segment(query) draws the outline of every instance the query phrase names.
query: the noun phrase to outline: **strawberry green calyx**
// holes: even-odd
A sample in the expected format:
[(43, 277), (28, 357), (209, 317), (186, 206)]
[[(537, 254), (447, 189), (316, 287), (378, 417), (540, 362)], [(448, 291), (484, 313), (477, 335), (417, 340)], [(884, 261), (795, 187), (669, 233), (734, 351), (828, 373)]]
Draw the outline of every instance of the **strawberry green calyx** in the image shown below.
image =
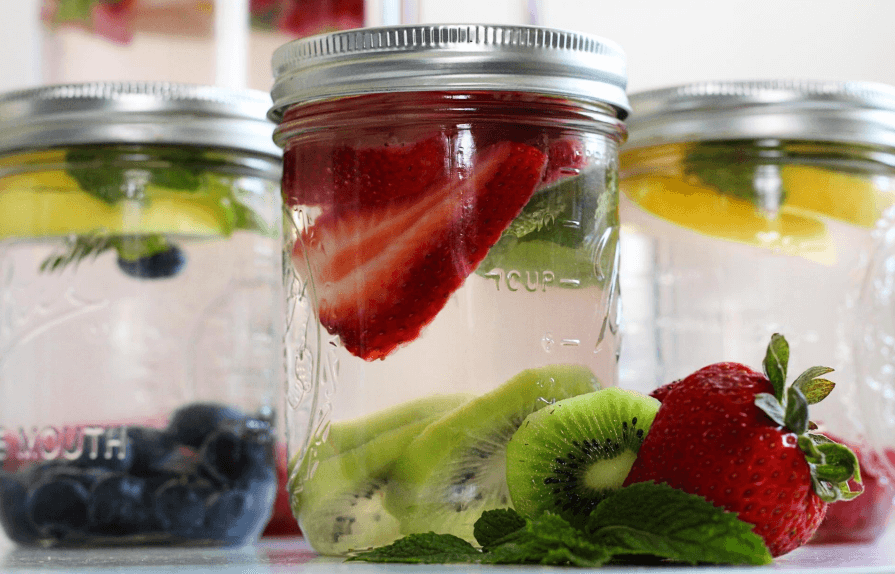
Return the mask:
[(829, 395), (835, 384), (821, 376), (834, 370), (827, 367), (809, 367), (789, 387), (785, 386), (789, 356), (789, 345), (782, 335), (774, 333), (769, 344), (763, 364), (765, 373), (774, 389), (774, 394), (760, 393), (755, 395), (755, 404), (775, 422), (796, 435), (799, 448), (804, 454), (810, 469), (813, 489), (825, 503), (853, 499), (863, 491), (852, 491), (848, 483), (852, 480), (861, 484), (860, 470), (857, 457), (849, 448), (822, 435), (807, 432), (817, 427), (809, 421), (809, 405), (818, 403)]

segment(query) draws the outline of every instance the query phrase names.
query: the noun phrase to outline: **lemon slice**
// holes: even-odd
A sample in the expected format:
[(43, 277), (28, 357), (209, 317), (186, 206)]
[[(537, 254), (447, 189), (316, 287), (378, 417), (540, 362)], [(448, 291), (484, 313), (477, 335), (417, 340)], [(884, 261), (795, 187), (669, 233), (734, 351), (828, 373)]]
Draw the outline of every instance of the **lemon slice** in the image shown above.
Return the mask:
[(812, 166), (796, 165), (783, 165), (780, 171), (783, 187), (786, 192), (786, 205), (817, 213), (865, 228), (872, 228), (881, 216), (883, 211), (895, 203), (895, 194), (880, 191), (869, 177), (839, 172)]
[(145, 199), (138, 201), (125, 200), (110, 204), (80, 189), (76, 181), (63, 170), (53, 170), (15, 174), (0, 178), (0, 237), (38, 237), (92, 233), (121, 234), (181, 234), (195, 236), (214, 236), (227, 235), (232, 229), (232, 215), (228, 213), (229, 186), (212, 178), (206, 178), (205, 188), (196, 192), (186, 192), (150, 186), (145, 189)]
[(662, 219), (703, 235), (769, 250), (784, 255), (801, 257), (827, 265), (835, 264), (835, 250), (824, 223), (810, 213), (797, 213), (784, 207), (774, 216), (762, 213), (749, 201), (719, 193), (709, 188), (694, 186), (675, 178), (658, 176), (641, 176), (623, 180), (621, 190), (640, 208)]

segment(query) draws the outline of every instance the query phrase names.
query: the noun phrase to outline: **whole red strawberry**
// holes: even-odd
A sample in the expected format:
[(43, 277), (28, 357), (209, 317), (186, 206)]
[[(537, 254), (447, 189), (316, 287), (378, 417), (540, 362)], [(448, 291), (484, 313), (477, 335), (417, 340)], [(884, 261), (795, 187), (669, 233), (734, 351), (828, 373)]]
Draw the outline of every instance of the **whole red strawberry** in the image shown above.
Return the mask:
[(828, 502), (853, 498), (859, 493), (850, 491), (847, 481), (853, 478), (860, 482), (857, 459), (850, 450), (822, 436), (809, 433), (808, 406), (821, 400), (832, 390), (833, 383), (818, 377), (832, 370), (824, 367), (813, 367), (798, 377), (790, 387), (785, 386), (788, 345), (782, 336), (774, 335), (765, 358), (763, 374), (737, 363), (721, 363), (710, 365), (653, 393), (662, 403), (625, 484), (652, 480), (698, 495), (738, 515), (742, 521), (753, 524), (774, 557), (785, 554), (807, 542), (824, 518)]

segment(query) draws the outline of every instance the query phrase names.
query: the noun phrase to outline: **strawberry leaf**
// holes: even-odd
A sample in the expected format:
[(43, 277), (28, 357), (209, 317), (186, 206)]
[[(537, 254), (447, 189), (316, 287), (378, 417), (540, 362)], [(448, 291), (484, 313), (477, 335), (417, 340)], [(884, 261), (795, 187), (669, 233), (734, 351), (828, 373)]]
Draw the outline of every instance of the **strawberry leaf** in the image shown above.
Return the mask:
[(812, 440), (812, 435), (802, 435), (798, 437), (798, 446), (805, 456), (806, 460), (809, 464), (823, 464), (824, 458), (823, 454), (817, 447), (816, 441)]
[(858, 460), (855, 454), (846, 446), (833, 442), (818, 444), (817, 449), (824, 455), (824, 464), (816, 466), (818, 478), (831, 482), (845, 482), (852, 479), (861, 484), (861, 479)]
[(790, 386), (787, 390), (787, 398), (785, 404), (785, 426), (797, 435), (801, 435), (808, 431), (808, 408), (809, 404), (805, 396), (800, 389), (794, 386)]
[(769, 393), (759, 393), (755, 395), (755, 405), (759, 408), (775, 422), (782, 427), (787, 427), (786, 419), (786, 415), (784, 410), (778, 399)]
[(789, 357), (789, 347), (787, 341), (782, 335), (775, 333), (772, 337), (767, 349), (765, 358), (763, 363), (764, 371), (771, 383), (774, 389), (774, 393), (778, 401), (783, 401), (785, 383), (787, 372), (787, 368)]
[(809, 405), (818, 403), (828, 396), (835, 386), (835, 384), (829, 380), (818, 378), (822, 375), (832, 372), (833, 368), (816, 366), (805, 370), (794, 382), (793, 386), (798, 388), (805, 395)]
[(799, 437), (799, 446), (804, 453), (811, 469), (812, 483), (815, 491), (821, 499), (827, 502), (834, 502), (842, 500), (850, 500), (861, 494), (862, 490), (852, 491), (849, 483), (850, 479), (861, 484), (860, 468), (857, 457), (848, 447), (835, 442), (823, 435), (813, 433)]

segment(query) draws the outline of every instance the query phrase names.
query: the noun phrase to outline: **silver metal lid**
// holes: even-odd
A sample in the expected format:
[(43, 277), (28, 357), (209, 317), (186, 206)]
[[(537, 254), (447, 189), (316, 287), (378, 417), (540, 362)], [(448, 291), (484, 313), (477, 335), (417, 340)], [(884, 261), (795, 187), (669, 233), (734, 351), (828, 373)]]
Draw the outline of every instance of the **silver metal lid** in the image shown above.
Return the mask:
[(282, 151), (272, 142), (274, 125), (266, 116), (270, 103), (270, 96), (263, 91), (226, 89), (217, 87), (168, 83), (133, 82), (129, 83), (95, 83), (56, 85), (0, 94), (0, 152), (69, 145), (110, 143), (186, 145), (230, 149), (281, 157)]
[(895, 147), (895, 87), (876, 83), (853, 82), (768, 80), (764, 81), (735, 81), (698, 83), (631, 94), (632, 115), (627, 122), (629, 133), (626, 149), (672, 143), (713, 140), (750, 139), (793, 139), (872, 144)]
[(317, 100), (373, 93), (438, 90), (497, 91), (525, 91), (606, 103), (614, 107), (622, 120), (630, 110), (625, 90), (627, 82), (625, 54), (617, 44), (598, 37), (575, 32), (528, 26), (456, 25), (411, 25), (362, 29), (330, 33), (293, 41), (279, 48), (273, 55), (272, 64), (275, 80), (272, 92), (274, 104), (269, 116), (278, 122), (289, 105)]

